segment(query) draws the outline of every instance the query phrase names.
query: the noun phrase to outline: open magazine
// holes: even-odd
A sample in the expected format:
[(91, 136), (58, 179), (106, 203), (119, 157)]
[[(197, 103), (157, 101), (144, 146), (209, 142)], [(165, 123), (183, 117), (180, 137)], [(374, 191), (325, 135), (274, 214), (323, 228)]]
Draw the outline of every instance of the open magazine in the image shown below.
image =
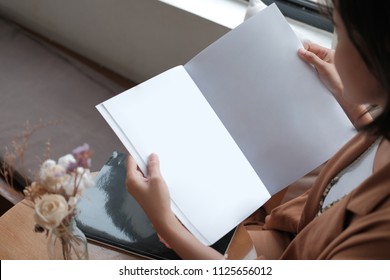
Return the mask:
[(180, 221), (200, 240), (207, 245), (213, 244), (268, 200), (271, 196), (324, 162), (355, 134), (352, 125), (332, 95), (319, 80), (314, 69), (300, 60), (296, 52), (302, 45), (275, 4), (271, 5), (219, 39), (184, 65), (175, 67), (98, 105), (97, 108), (134, 158), (145, 175), (147, 159), (151, 153), (157, 153), (160, 157), (162, 173), (169, 187), (172, 209)]

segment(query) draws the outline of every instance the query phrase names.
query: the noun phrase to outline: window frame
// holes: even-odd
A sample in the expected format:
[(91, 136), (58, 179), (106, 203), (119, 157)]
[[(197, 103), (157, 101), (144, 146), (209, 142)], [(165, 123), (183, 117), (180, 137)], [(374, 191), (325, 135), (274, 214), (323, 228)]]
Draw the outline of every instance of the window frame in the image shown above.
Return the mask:
[(298, 21), (308, 24), (315, 27), (329, 32), (333, 32), (333, 25), (331, 21), (324, 16), (321, 12), (321, 5), (317, 3), (311, 1), (305, 0), (261, 0), (267, 5), (271, 5), (269, 4), (275, 3), (283, 14), (287, 17), (291, 18)]

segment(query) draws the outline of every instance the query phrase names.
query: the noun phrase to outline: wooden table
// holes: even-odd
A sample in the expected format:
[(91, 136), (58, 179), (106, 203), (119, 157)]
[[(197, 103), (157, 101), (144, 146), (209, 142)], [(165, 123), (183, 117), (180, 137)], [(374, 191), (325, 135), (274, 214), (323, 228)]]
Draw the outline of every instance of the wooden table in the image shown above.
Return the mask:
[[(0, 260), (43, 260), (48, 259), (46, 243), (47, 243), (45, 233), (38, 233), (34, 232), (34, 228), (33, 209), (29, 206), (27, 201), (22, 200), (0, 217)], [(112, 260), (116, 259), (120, 260), (141, 259), (140, 257), (132, 254), (106, 247), (106, 246), (89, 241), (88, 243), (89, 259), (102, 260)]]
[[(35, 224), (33, 216), (33, 210), (29, 205), (29, 201), (22, 200), (0, 217), (0, 260), (47, 260), (48, 258), (46, 246), (47, 242), (45, 233), (38, 233), (34, 232), (34, 228)], [(97, 243), (89, 240), (88, 245), (89, 259), (96, 260), (138, 260), (143, 259), (142, 257)], [(253, 245), (249, 238), (248, 233), (240, 226), (236, 231), (227, 251), (229, 259), (242, 259), (249, 254), (253, 253)]]

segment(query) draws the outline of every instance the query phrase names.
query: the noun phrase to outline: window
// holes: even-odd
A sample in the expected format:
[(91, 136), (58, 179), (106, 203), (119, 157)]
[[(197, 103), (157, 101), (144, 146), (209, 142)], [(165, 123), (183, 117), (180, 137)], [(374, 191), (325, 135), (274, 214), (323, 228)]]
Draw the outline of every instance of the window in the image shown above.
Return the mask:
[(275, 3), (281, 11), (285, 16), (311, 25), (324, 30), (331, 32), (333, 31), (333, 26), (330, 20), (324, 17), (321, 13), (321, 9), (324, 8), (320, 3), (324, 3), (326, 1), (312, 0), (262, 0), (265, 4), (269, 5)]

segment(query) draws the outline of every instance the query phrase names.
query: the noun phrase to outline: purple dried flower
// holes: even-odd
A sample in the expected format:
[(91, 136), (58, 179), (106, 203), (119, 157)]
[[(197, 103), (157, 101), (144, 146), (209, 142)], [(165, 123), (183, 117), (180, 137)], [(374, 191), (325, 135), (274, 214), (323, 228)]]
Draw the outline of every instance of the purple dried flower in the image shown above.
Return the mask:
[(76, 148), (71, 152), (76, 160), (77, 167), (82, 167), (88, 169), (91, 167), (91, 159), (92, 151), (87, 143), (84, 143), (83, 145)]
[(73, 155), (75, 156), (79, 154), (81, 154), (85, 152), (87, 152), (91, 149), (90, 148), (89, 144), (85, 143), (84, 144), (75, 148), (72, 152)]

